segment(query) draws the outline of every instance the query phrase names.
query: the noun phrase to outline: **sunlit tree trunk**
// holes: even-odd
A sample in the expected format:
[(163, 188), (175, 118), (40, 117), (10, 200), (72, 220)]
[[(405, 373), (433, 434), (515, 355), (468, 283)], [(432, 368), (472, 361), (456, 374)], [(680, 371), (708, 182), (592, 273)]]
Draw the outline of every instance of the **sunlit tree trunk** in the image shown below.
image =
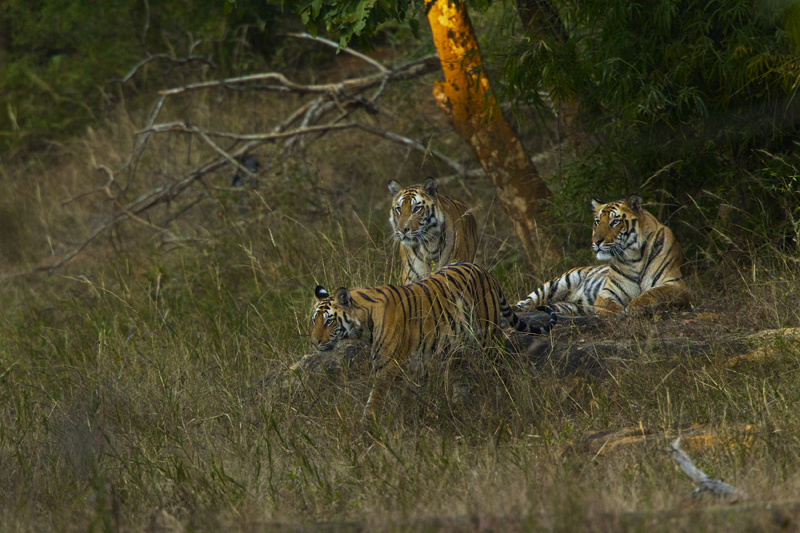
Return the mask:
[(544, 208), (548, 198), (552, 195), (525, 151), (516, 133), (504, 118), (495, 99), (491, 94), (489, 80), (482, 71), (478, 46), (464, 1), (456, 3), (449, 0), (435, 0), (428, 13), (434, 41), (445, 76), (445, 82), (436, 82), (433, 91), (434, 98), (452, 126), (468, 144), (487, 175), (497, 188), (499, 201), (505, 210), (524, 246), (530, 263), (535, 266), (543, 259), (554, 260), (560, 257), (546, 230), (539, 225), (546, 222)]

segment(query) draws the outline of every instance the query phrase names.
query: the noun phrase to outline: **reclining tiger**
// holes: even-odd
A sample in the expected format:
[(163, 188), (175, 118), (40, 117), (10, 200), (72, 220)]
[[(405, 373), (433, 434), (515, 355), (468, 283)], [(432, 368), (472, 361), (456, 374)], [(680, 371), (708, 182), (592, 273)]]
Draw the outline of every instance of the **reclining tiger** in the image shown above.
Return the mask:
[(466, 205), (439, 193), (437, 181), (429, 176), (422, 185), (415, 185), (403, 188), (394, 180), (389, 181), (388, 188), (393, 196), (390, 217), (390, 223), (396, 240), (400, 243), (402, 265), (401, 282), (405, 284), (413, 283), (427, 276), (433, 271), (449, 263), (459, 261), (474, 262), (477, 246), (477, 224)]
[(387, 285), (351, 290), (339, 287), (332, 296), (322, 285), (315, 288), (316, 303), (311, 320), (311, 342), (320, 351), (331, 351), (340, 340), (362, 338), (370, 341), (372, 352), (372, 365), (376, 373), (375, 382), (363, 412), (365, 416), (374, 415), (388, 389), (398, 376), (406, 370), (412, 354), (427, 362), (436, 356), (445, 356), (470, 345), (484, 347), (501, 332), (499, 325), (501, 314), (517, 331), (541, 334), (547, 333), (556, 323), (557, 317), (551, 309), (543, 306), (537, 308), (548, 313), (551, 321), (543, 326), (534, 326), (522, 321), (508, 305), (495, 278), (482, 268), (470, 263), (458, 262), (446, 266), (420, 281), (404, 286)]
[(662, 224), (642, 207), (642, 198), (634, 194), (627, 199), (604, 204), (596, 200), (591, 202), (595, 212), (592, 246), (598, 260), (610, 260), (610, 264), (575, 268), (541, 286), (516, 305), (521, 308), (531, 308), (547, 304), (560, 314), (639, 315), (659, 307), (669, 306), (684, 308), (690, 306), (690, 295), (681, 275), (681, 267), (684, 262), (683, 253), (671, 230)]

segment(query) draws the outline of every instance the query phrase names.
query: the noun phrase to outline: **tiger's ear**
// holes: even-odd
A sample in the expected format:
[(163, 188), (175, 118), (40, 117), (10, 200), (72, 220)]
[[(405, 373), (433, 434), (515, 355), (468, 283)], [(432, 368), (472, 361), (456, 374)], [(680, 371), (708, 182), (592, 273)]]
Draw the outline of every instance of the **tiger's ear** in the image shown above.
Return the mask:
[(423, 185), (423, 189), (427, 195), (433, 198), (437, 197), (438, 191), (438, 185), (435, 179), (431, 177), (427, 177)]
[(336, 302), (340, 307), (345, 308), (349, 308), (352, 304), (352, 299), (349, 290), (343, 287), (337, 289), (335, 297)]
[(320, 301), (324, 299), (329, 297), (329, 293), (327, 291), (323, 286), (319, 285), (315, 288), (314, 292), (317, 300)]
[(627, 205), (636, 213), (641, 213), (642, 209), (641, 205), (643, 200), (640, 196), (633, 194), (626, 201)]
[(600, 200), (596, 199), (593, 198), (591, 202), (593, 208), (596, 212), (602, 205), (605, 205)]
[(393, 196), (397, 194), (401, 189), (401, 188), (400, 184), (395, 180), (393, 179), (388, 182), (388, 189), (392, 195)]

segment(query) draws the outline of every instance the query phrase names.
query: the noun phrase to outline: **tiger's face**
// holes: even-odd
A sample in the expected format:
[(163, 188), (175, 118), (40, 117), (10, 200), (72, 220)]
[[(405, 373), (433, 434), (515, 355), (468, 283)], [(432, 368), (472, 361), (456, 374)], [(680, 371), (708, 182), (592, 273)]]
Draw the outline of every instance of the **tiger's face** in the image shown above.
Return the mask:
[(361, 330), (361, 323), (355, 315), (349, 291), (344, 288), (337, 289), (335, 296), (331, 296), (323, 286), (317, 286), (315, 290), (316, 302), (311, 319), (311, 343), (320, 351), (331, 351), (339, 341), (348, 338), (357, 338)]
[(641, 198), (634, 195), (625, 200), (612, 202), (604, 204), (596, 200), (592, 200), (592, 205), (595, 211), (594, 223), (592, 237), (592, 247), (598, 260), (610, 260), (621, 255), (628, 250), (635, 250), (640, 247), (637, 228), (638, 216), (641, 211)]
[(436, 197), (438, 193), (438, 186), (434, 178), (427, 178), (424, 184), (412, 186), (404, 189), (394, 180), (389, 181), (388, 187), (393, 196), (390, 217), (390, 221), (395, 239), (403, 245), (408, 246), (433, 240), (441, 234), (441, 228), (443, 213), (439, 213), (436, 204)]

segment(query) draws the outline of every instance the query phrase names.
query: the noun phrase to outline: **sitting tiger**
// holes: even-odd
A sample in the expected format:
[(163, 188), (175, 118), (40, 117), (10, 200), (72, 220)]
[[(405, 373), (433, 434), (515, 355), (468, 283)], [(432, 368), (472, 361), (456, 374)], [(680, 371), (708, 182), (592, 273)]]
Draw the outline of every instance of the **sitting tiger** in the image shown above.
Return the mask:
[(541, 334), (547, 333), (555, 324), (558, 318), (547, 306), (537, 308), (550, 314), (550, 322), (544, 326), (534, 326), (521, 321), (508, 305), (495, 279), (486, 270), (471, 263), (457, 262), (446, 266), (421, 281), (405, 286), (386, 285), (350, 291), (340, 287), (332, 296), (321, 286), (316, 287), (315, 294), (317, 301), (311, 319), (311, 342), (320, 351), (331, 351), (340, 340), (362, 338), (370, 342), (372, 349), (372, 365), (376, 372), (376, 379), (365, 408), (365, 416), (374, 415), (385, 393), (396, 378), (405, 371), (412, 355), (424, 361), (459, 350), (466, 344), (476, 344), (484, 348), (500, 331), (499, 324), (501, 314), (517, 331)]
[(537, 289), (516, 305), (523, 308), (532, 308), (546, 303), (562, 314), (639, 315), (657, 306), (689, 307), (690, 303), (689, 292), (682, 278), (681, 267), (684, 262), (682, 250), (671, 230), (642, 208), (641, 197), (633, 195), (626, 200), (604, 204), (596, 200), (591, 201), (595, 212), (592, 246), (598, 260), (610, 260), (610, 264), (600, 266), (575, 268)]
[(414, 185), (404, 189), (394, 180), (389, 181), (388, 188), (393, 196), (390, 220), (395, 238), (401, 245), (402, 274), (401, 279), (403, 284), (413, 283), (429, 275), (432, 271), (449, 263), (459, 261), (473, 262), (477, 247), (477, 223), (465, 204), (438, 193), (438, 185), (435, 179), (428, 177), (422, 185)]

